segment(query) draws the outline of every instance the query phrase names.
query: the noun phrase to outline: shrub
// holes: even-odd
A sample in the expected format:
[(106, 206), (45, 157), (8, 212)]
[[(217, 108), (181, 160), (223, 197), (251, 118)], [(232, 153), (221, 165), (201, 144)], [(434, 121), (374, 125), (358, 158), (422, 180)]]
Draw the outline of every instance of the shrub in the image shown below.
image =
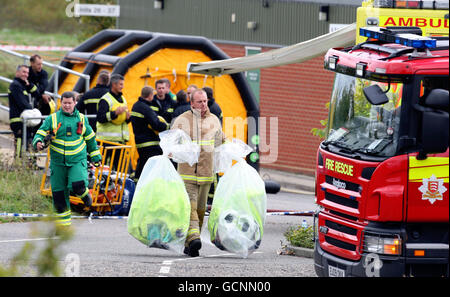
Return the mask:
[(311, 250), (314, 246), (313, 237), (313, 227), (309, 226), (305, 228), (300, 226), (296, 226), (298, 227), (291, 227), (283, 234), (286, 238), (293, 246), (297, 246), (307, 248), (311, 248)]

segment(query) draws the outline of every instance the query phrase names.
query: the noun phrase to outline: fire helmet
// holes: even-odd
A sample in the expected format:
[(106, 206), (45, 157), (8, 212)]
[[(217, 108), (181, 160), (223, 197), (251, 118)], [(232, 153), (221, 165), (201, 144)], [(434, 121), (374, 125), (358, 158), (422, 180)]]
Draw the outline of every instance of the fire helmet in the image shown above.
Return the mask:
[[(41, 117), (42, 115), (40, 111), (38, 109), (34, 108), (35, 109), (27, 109), (22, 112), (20, 116), (20, 118), (24, 119), (25, 118), (37, 117)], [(26, 123), (27, 127), (34, 127), (40, 124), (41, 123), (41, 119), (28, 119)]]
[[(119, 113), (118, 117), (110, 121), (113, 123), (117, 125), (119, 125), (126, 121), (126, 112), (124, 112), (120, 114)], [(114, 104), (112, 108), (111, 107), (111, 112), (114, 112), (119, 106), (123, 106), (120, 104), (116, 104), (118, 103)]]

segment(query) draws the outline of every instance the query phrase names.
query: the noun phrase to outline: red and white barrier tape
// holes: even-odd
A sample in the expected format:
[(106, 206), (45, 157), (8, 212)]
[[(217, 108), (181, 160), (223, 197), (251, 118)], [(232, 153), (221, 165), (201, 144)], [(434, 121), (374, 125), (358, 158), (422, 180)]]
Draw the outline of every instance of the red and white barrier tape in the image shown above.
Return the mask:
[(18, 45), (0, 45), (0, 48), (8, 50), (17, 51), (72, 51), (73, 49), (72, 47), (54, 46), (38, 46)]

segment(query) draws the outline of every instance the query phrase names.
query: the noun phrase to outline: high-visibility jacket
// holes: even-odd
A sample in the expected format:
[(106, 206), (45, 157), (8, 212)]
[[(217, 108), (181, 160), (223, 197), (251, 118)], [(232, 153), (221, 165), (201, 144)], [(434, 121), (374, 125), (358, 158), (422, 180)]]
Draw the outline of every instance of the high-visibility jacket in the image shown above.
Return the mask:
[(46, 118), (36, 133), (32, 143), (35, 149), (37, 144), (40, 140), (43, 144), (45, 136), (51, 131), (56, 132), (54, 140), (50, 143), (50, 154), (52, 164), (59, 165), (70, 166), (78, 163), (87, 161), (87, 152), (91, 156), (91, 161), (96, 162), (101, 161), (101, 155), (98, 149), (95, 138), (95, 134), (89, 124), (84, 115), (75, 109), (72, 115), (60, 110)]
[(101, 140), (123, 143), (127, 142), (129, 139), (129, 131), (128, 122), (126, 121), (120, 124), (115, 124), (111, 121), (117, 117), (113, 111), (112, 112), (112, 107), (115, 105), (127, 106), (127, 103), (124, 97), (120, 93), (121, 102), (116, 99), (109, 91), (100, 99), (99, 106), (103, 100), (107, 102), (110, 110), (106, 114), (106, 122), (101, 123), (99, 117), (97, 117), (97, 138)]
[(221, 127), (221, 124), (218, 118), (208, 110), (203, 117), (201, 115), (199, 111), (191, 108), (191, 110), (187, 111), (176, 118), (172, 125), (171, 129), (181, 129), (189, 135), (194, 143), (198, 144), (201, 148), (198, 162), (192, 166), (186, 163), (182, 163), (178, 164), (178, 171), (185, 183), (190, 183), (199, 185), (211, 183), (214, 181), (214, 148), (222, 144), (226, 139)]

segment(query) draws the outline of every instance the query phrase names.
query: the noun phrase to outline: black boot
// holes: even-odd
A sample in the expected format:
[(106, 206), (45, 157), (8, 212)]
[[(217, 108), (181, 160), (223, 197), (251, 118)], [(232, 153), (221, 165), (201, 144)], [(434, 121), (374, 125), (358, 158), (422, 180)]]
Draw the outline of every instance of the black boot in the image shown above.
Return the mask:
[(86, 194), (81, 198), (85, 205), (85, 206), (90, 207), (92, 204), (92, 198), (89, 192)]
[(200, 239), (193, 239), (189, 244), (188, 251), (187, 251), (189, 256), (194, 257), (198, 257), (199, 255), (199, 250), (200, 250), (202, 246), (201, 241)]

